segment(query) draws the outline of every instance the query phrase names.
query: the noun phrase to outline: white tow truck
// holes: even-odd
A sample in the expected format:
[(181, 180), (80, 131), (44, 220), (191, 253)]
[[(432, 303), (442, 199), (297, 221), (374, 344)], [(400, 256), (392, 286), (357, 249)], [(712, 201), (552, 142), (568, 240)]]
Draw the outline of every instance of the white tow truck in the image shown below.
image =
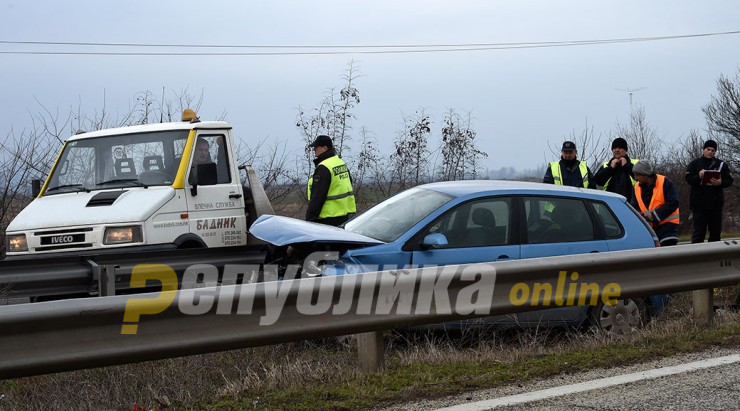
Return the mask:
[[(234, 141), (229, 123), (218, 121), (199, 121), (192, 109), (183, 111), (182, 122), (141, 125), (80, 133), (69, 138), (61, 150), (46, 180), (34, 199), (9, 225), (6, 232), (6, 259), (27, 258), (35, 256), (115, 253), (173, 249), (240, 246), (256, 241), (248, 235), (247, 227), (262, 213), (272, 214), (272, 208), (251, 166), (237, 166)], [(238, 169), (246, 169), (250, 188), (242, 187)]]

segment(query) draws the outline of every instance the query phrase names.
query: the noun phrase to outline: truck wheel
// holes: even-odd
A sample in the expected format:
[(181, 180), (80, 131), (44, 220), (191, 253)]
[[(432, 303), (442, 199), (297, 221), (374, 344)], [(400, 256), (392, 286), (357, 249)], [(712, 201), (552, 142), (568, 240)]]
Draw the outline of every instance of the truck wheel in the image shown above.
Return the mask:
[(186, 241), (178, 246), (178, 249), (193, 249), (206, 248), (201, 244), (195, 241)]
[(593, 307), (589, 315), (591, 326), (598, 332), (608, 335), (628, 335), (634, 333), (637, 329), (641, 328), (647, 323), (648, 317), (647, 305), (643, 299), (637, 298), (631, 299), (617, 300), (616, 305), (609, 305), (601, 303)]

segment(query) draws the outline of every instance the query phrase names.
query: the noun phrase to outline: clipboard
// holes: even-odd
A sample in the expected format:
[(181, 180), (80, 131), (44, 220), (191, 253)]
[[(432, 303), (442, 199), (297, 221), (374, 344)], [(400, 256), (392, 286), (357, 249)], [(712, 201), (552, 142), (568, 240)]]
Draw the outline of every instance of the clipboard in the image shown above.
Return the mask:
[(721, 172), (716, 170), (704, 170), (702, 181), (702, 184), (709, 184), (711, 179), (718, 178), (722, 177), (721, 176)]

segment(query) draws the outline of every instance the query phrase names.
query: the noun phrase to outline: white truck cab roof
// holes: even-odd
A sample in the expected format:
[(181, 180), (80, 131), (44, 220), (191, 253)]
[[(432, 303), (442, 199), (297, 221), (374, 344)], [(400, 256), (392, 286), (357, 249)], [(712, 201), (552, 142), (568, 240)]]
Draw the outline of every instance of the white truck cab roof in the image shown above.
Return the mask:
[(149, 124), (113, 128), (81, 133), (69, 137), (67, 141), (72, 141), (98, 137), (131, 134), (165, 131), (180, 130), (205, 129), (232, 129), (231, 125), (223, 121), (204, 121), (200, 122), (176, 122)]

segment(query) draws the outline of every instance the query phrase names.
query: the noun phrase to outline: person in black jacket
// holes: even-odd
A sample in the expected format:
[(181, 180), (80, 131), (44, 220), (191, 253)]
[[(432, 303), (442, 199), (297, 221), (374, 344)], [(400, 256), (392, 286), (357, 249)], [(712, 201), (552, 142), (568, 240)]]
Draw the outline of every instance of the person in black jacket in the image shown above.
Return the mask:
[[(717, 143), (713, 140), (707, 140), (703, 147), (703, 155), (690, 163), (686, 169), (685, 180), (690, 186), (690, 208), (692, 213), (693, 227), (691, 242), (696, 243), (704, 242), (708, 227), (710, 242), (720, 240), (722, 223), (722, 210), (724, 203), (723, 189), (732, 185), (733, 179), (728, 165), (716, 157)], [(719, 171), (719, 177), (705, 179), (705, 171)]]
[(547, 170), (543, 179), (543, 183), (576, 187), (591, 188), (596, 188), (592, 181), (592, 174), (585, 162), (577, 160), (577, 151), (575, 143), (571, 141), (565, 141), (562, 146), (560, 161), (549, 163)]
[(611, 146), (613, 157), (600, 168), (596, 173), (593, 178), (594, 183), (602, 187), (602, 190), (623, 195), (628, 200), (632, 198), (633, 192), (633, 187), (636, 182), (632, 170), (633, 166), (640, 160), (630, 159), (627, 153), (628, 149), (627, 141), (623, 138), (619, 137), (614, 139)]

